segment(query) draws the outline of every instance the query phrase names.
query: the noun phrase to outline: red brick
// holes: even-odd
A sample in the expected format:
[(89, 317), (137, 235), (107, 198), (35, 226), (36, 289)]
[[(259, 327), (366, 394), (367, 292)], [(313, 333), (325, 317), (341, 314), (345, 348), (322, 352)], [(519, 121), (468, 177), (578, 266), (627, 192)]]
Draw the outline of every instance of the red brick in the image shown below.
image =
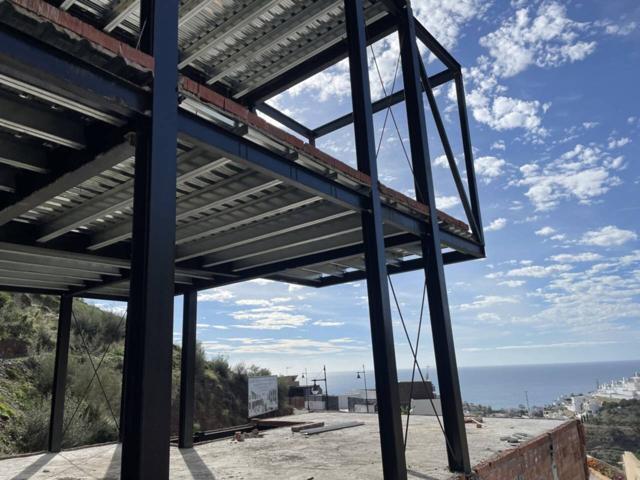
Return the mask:
[(134, 63), (148, 70), (153, 70), (154, 66), (154, 62), (152, 57), (100, 31), (65, 12), (41, 0), (11, 0), (14, 4), (88, 40), (113, 53), (124, 58), (130, 63)]
[[(582, 431), (582, 425), (577, 421), (570, 421), (517, 447), (510, 450), (496, 455), (474, 467), (474, 479), (479, 480), (556, 480), (586, 480), (588, 476), (584, 438)], [(554, 474), (554, 464), (557, 478)]]

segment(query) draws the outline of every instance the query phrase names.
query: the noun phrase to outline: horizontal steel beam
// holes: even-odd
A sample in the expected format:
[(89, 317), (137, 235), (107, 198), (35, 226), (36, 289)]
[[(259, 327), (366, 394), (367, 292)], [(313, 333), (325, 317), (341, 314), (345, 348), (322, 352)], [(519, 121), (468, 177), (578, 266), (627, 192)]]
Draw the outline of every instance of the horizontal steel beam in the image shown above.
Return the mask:
[[(302, 46), (298, 45), (291, 47), (291, 51), (286, 56), (276, 57), (275, 61), (268, 63), (258, 71), (254, 71), (234, 79), (231, 85), (234, 91), (233, 98), (239, 98), (252, 91), (261, 85), (268, 82), (272, 79), (280, 76), (282, 72), (288, 69), (292, 66), (303, 62), (311, 58), (316, 58), (317, 55), (332, 45), (338, 43), (344, 38), (338, 24), (335, 28), (322, 30), (310, 41), (306, 39), (302, 39)], [(382, 17), (386, 16), (386, 12), (379, 7), (374, 6), (368, 10), (369, 17), (368, 21), (372, 23)]]
[(312, 196), (299, 192), (292, 188), (285, 188), (273, 193), (262, 196), (254, 202), (246, 203), (227, 208), (194, 222), (179, 226), (176, 231), (177, 245), (208, 237), (217, 233), (233, 229), (279, 215), (285, 212), (321, 201), (320, 197)]
[(42, 284), (38, 285), (25, 280), (24, 281), (12, 279), (4, 279), (0, 278), (0, 291), (23, 293), (29, 293), (51, 295), (58, 295), (68, 289), (65, 286), (59, 285)]
[(244, 245), (259, 243), (256, 248), (262, 252), (266, 246), (265, 241), (270, 238), (293, 233), (297, 236), (302, 229), (327, 222), (345, 215), (353, 213), (329, 203), (319, 204), (315, 202), (285, 215), (281, 215), (263, 222), (254, 223), (183, 245), (177, 248), (176, 259), (181, 261), (200, 256), (223, 252)]
[(256, 106), (257, 109), (284, 126), (312, 141), (315, 137), (314, 131), (270, 105), (266, 103), (261, 103)]
[(46, 152), (43, 148), (39, 148), (29, 143), (12, 139), (9, 135), (0, 135), (0, 163), (18, 169), (41, 174), (45, 174), (49, 172)]
[(32, 264), (26, 263), (13, 255), (8, 255), (6, 260), (0, 257), (0, 270), (5, 271), (21, 272), (28, 273), (53, 275), (61, 279), (72, 279), (94, 281), (98, 281), (102, 279), (102, 275), (85, 270), (80, 267), (76, 268), (72, 268), (57, 266), (52, 266)]
[[(0, 269), (0, 277), (7, 279), (14, 279), (14, 281), (39, 282), (54, 285), (63, 285), (67, 287), (78, 286), (84, 285), (84, 281), (76, 278), (62, 277), (56, 274), (45, 273), (41, 272), (29, 272), (14, 270), (8, 270)], [(34, 286), (38, 284), (35, 282)]]
[[(328, 134), (353, 123), (353, 113), (351, 112), (318, 127), (312, 130), (312, 134), (317, 138)], [(387, 96), (372, 103), (372, 109), (374, 113), (384, 110), (404, 101), (404, 90), (400, 90)], [(452, 80), (455, 78), (455, 72), (449, 70), (445, 70), (434, 75), (429, 78), (432, 87), (436, 87)]]
[(114, 166), (133, 156), (134, 148), (129, 142), (125, 141), (106, 150), (94, 156), (93, 152), (87, 152), (85, 161), (74, 170), (60, 173), (48, 183), (44, 183), (39, 189), (36, 183), (36, 189), (22, 196), (14, 203), (0, 210), (0, 225), (4, 225), (49, 200)]
[[(222, 276), (210, 281), (198, 281), (193, 284), (198, 291), (232, 284), (257, 278), (271, 277), (287, 270), (299, 268), (307, 266), (362, 254), (364, 250), (362, 242), (356, 244), (334, 248), (329, 248), (323, 251), (312, 253), (306, 253), (280, 262), (276, 264), (269, 264), (237, 272), (231, 276), (223, 277)], [(402, 234), (385, 238), (385, 247), (390, 248), (412, 243), (419, 241), (416, 237), (410, 234)], [(176, 294), (184, 292), (179, 289)]]
[[(310, 59), (303, 61), (281, 73), (275, 77), (242, 96), (241, 101), (246, 104), (255, 104), (262, 103), (271, 98), (310, 77), (343, 60), (347, 55), (347, 44), (345, 39), (318, 53)], [(374, 43), (392, 33), (396, 30), (395, 18), (389, 15), (368, 25), (366, 31), (368, 44)]]
[[(319, 287), (324, 287), (364, 280), (366, 277), (366, 271), (356, 271), (346, 272), (342, 277), (326, 277), (319, 280)], [(402, 273), (424, 269), (424, 260), (421, 258), (417, 258), (400, 262), (394, 265), (387, 265), (387, 273), (394, 274)], [(443, 254), (443, 260), (445, 265), (453, 264), (476, 259), (476, 257), (456, 252), (447, 252)]]
[(69, 119), (53, 111), (37, 107), (25, 101), (21, 101), (0, 95), (0, 127), (13, 131), (21, 135), (25, 134), (45, 142), (49, 142), (79, 150), (83, 148), (86, 144), (83, 124), (78, 121)]
[(10, 168), (6, 167), (0, 167), (0, 192), (4, 192), (12, 194), (16, 192), (16, 171)]
[[(272, 242), (269, 249), (263, 252), (259, 251), (241, 258), (235, 258), (225, 264), (215, 261), (223, 271), (230, 271), (235, 273), (270, 264), (278, 265), (287, 260), (316, 253), (359, 244), (362, 242), (362, 233), (359, 218), (355, 218), (359, 222), (350, 224), (345, 221), (343, 226), (335, 230), (324, 232), (314, 231), (304, 235), (298, 235), (299, 238), (287, 247), (280, 245), (276, 242)], [(389, 227), (385, 227), (385, 237), (402, 234)], [(207, 257), (202, 262), (207, 264)]]
[[(204, 121), (187, 112), (179, 112), (179, 131), (192, 142), (200, 147), (231, 159), (269, 176), (273, 177), (313, 195), (319, 196), (331, 202), (349, 209), (360, 211), (367, 206), (366, 195), (289, 160), (284, 157), (216, 125)], [(425, 229), (421, 220), (384, 204), (383, 215), (385, 221), (409, 232), (419, 234)]]
[[(359, 220), (353, 211), (342, 211), (328, 215), (322, 211), (314, 213), (308, 221), (286, 228), (276, 225), (264, 229), (264, 238), (259, 237), (257, 242), (249, 241), (238, 241), (237, 245), (227, 249), (221, 246), (212, 254), (206, 255), (202, 260), (203, 267), (208, 267), (231, 262), (236, 266), (242, 260), (285, 250), (286, 256), (294, 249), (299, 246), (321, 241), (352, 232), (357, 232), (360, 228)], [(253, 261), (249, 260), (247, 261), (253, 265)]]
[(94, 117), (91, 113), (98, 111), (111, 117), (130, 116), (135, 113), (143, 114), (148, 111), (149, 97), (144, 90), (99, 69), (91, 67), (85, 62), (68, 54), (44, 46), (40, 41), (0, 26), (0, 74), (19, 82), (23, 82), (36, 88), (41, 92), (49, 92), (53, 103), (60, 104), (59, 100), (63, 99), (66, 107)]
[[(273, 179), (268, 179), (248, 171), (244, 171), (219, 182), (210, 185), (178, 198), (176, 220), (182, 221), (192, 217), (196, 217), (201, 213), (215, 209), (277, 186), (282, 181)], [(94, 234), (90, 241), (89, 250), (97, 250), (121, 241), (129, 239), (132, 233), (132, 222), (128, 219), (107, 230)]]
[[(125, 210), (133, 205), (133, 190), (134, 178), (130, 179), (82, 203), (76, 207), (62, 214), (41, 227), (39, 242), (47, 242), (75, 229), (99, 219), (118, 210)], [(178, 186), (208, 171), (230, 162), (225, 159), (218, 159), (214, 161), (208, 159), (195, 165), (191, 163), (185, 165), (190, 158), (199, 154), (199, 151), (195, 150), (178, 155), (179, 174), (176, 180)]]
[[(460, 71), (461, 66), (455, 59), (428, 31), (419, 20), (414, 17), (416, 38), (420, 40), (438, 59), (448, 67), (456, 71)], [(406, 0), (381, 0), (387, 7), (390, 14), (396, 16), (406, 7)]]

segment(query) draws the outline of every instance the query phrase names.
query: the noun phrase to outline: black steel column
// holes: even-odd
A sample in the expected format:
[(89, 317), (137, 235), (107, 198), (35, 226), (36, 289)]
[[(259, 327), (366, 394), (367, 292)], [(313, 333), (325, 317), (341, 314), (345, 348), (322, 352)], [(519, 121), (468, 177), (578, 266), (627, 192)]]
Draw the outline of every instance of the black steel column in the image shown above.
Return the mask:
[(169, 479), (169, 450), (171, 403), (173, 308), (174, 278), (174, 255), (175, 243), (177, 118), (178, 0), (142, 0), (140, 6), (141, 50), (154, 56), (154, 75), (150, 118), (142, 120), (137, 135), (135, 172), (132, 252), (127, 349), (121, 479)]
[(471, 143), (470, 132), (466, 102), (464, 85), (462, 77), (462, 73), (458, 71), (455, 77), (456, 94), (458, 107), (464, 154), (471, 206), (478, 230), (478, 235), (481, 242), (484, 242), (484, 236), (479, 202), (479, 198), (475, 172), (473, 152)]
[(407, 475), (404, 452), (392, 322), (388, 286), (376, 158), (373, 121), (367, 62), (365, 28), (362, 0), (344, 0), (348, 45), (357, 160), (359, 170), (371, 176), (371, 187), (370, 208), (362, 213), (362, 227), (365, 255), (369, 309), (374, 360), (383, 469), (385, 479), (406, 479)]
[(197, 299), (197, 291), (191, 291), (184, 294), (183, 299), (183, 317), (180, 392), (179, 438), (179, 448), (191, 448), (193, 445), (193, 425), (195, 398), (194, 399), (196, 350)]
[(55, 362), (54, 373), (50, 422), (48, 442), (48, 450), (51, 452), (60, 452), (62, 443), (64, 415), (64, 408), (67, 372), (73, 297), (64, 295), (60, 299)]
[(452, 330), (446, 287), (433, 181), (428, 146), (425, 116), (420, 78), (419, 53), (416, 42), (414, 17), (408, 1), (398, 13), (398, 26), (409, 135), (417, 198), (428, 206), (430, 221), (428, 225), (428, 235), (422, 239), (422, 253), (424, 260), (429, 308), (433, 337), (445, 432), (448, 440), (448, 453), (449, 467), (455, 471), (470, 473), (470, 465)]
[(124, 349), (122, 373), (120, 406), (119, 419), (119, 436), (118, 438), (119, 442), (123, 442), (125, 417), (125, 398), (127, 375), (127, 351), (129, 350), (128, 346), (130, 335), (128, 332), (130, 323), (130, 318), (128, 304), (127, 302), (127, 310), (125, 322), (125, 332)]

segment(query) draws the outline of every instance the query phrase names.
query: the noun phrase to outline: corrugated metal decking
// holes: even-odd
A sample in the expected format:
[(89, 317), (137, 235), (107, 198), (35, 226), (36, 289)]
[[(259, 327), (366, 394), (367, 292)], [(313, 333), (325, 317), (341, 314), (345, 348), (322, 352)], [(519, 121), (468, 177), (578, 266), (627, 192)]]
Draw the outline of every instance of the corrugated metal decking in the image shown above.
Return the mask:
[[(15, 76), (0, 74), (0, 161), (9, 167), (10, 176), (0, 176), (3, 190), (10, 195), (0, 211), (0, 223), (8, 233), (0, 251), (0, 286), (121, 297), (127, 297), (133, 194), (134, 146), (126, 135), (128, 114), (89, 106)], [(186, 136), (180, 136), (177, 157), (176, 286), (215, 286), (247, 277), (260, 276), (319, 286), (364, 268), (360, 220), (353, 208), (215, 151)], [(345, 37), (342, 2), (288, 0), (245, 2), (186, 1), (182, 3), (180, 26), (181, 65), (237, 99), (301, 61)], [(275, 127), (239, 105), (185, 78), (182, 82), (181, 108), (242, 137), (361, 194), (368, 188), (367, 177)], [(77, 56), (138, 84), (149, 74), (144, 57), (135, 57), (120, 46), (117, 52), (104, 51), (112, 45), (59, 13), (53, 15), (42, 1), (17, 0), (0, 5), (1, 21), (57, 47), (71, 50)], [(418, 230), (425, 208), (392, 190), (381, 190), (389, 213), (384, 225), (390, 266), (420, 254)], [(60, 7), (125, 40), (138, 35), (138, 6), (136, 1), (64, 1)], [(106, 131), (113, 132), (112, 146), (97, 161), (81, 165), (92, 141)], [(441, 213), (440, 223), (451, 239), (471, 240), (467, 225)], [(16, 177), (22, 185), (56, 180), (16, 202), (23, 190), (15, 192)], [(367, 3), (366, 22), (376, 22), (387, 13), (379, 2)], [(11, 242), (21, 236), (32, 240), (18, 245)], [(327, 260), (333, 250), (342, 254)], [(75, 157), (78, 169), (69, 167)], [(405, 224), (393, 221), (399, 214)], [(447, 246), (457, 248), (453, 240)]]

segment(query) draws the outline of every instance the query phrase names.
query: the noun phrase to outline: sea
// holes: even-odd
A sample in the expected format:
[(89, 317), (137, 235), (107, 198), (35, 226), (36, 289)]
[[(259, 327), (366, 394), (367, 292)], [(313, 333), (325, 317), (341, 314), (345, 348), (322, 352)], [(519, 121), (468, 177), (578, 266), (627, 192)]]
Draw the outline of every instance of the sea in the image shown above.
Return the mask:
[[(596, 390), (597, 385), (630, 376), (640, 370), (640, 360), (607, 362), (523, 365), (468, 367), (460, 367), (459, 372), (462, 396), (464, 401), (489, 406), (496, 409), (505, 408), (515, 408), (521, 405), (526, 405), (527, 397), (531, 407), (547, 405), (566, 395), (590, 392)], [(364, 379), (362, 373), (358, 379), (356, 372), (337, 372), (327, 371), (327, 388), (330, 395), (345, 394), (364, 387)], [(434, 368), (422, 367), (423, 372), (435, 385), (437, 391), (437, 376)], [(411, 381), (412, 369), (398, 369), (398, 377), (400, 381)], [(367, 371), (367, 388), (375, 388), (374, 371)], [(416, 381), (420, 378), (416, 373)]]

